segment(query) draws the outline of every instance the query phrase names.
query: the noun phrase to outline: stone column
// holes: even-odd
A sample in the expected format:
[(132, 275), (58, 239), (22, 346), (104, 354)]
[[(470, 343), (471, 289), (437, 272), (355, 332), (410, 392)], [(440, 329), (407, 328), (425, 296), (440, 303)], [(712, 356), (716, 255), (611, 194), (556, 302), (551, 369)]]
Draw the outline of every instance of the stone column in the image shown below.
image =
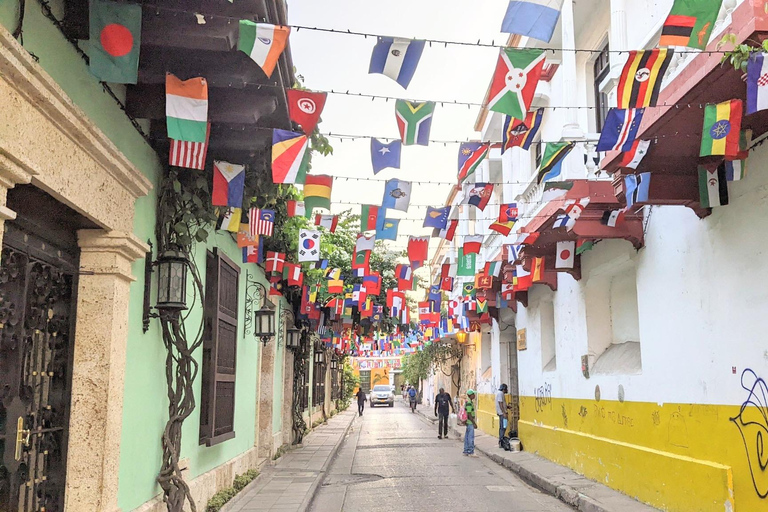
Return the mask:
[(144, 256), (149, 248), (131, 233), (89, 229), (78, 231), (78, 243), (81, 248), (73, 363), (70, 421), (67, 461), (67, 475), (65, 501), (65, 510), (118, 511), (118, 478), (123, 407), (124, 378), (129, 312), (129, 294), (131, 284), (135, 279), (131, 271), (131, 264)]
[[(624, 51), (628, 50), (627, 26), (625, 0), (611, 0), (610, 5), (611, 15), (610, 38), (610, 50)], [(626, 58), (625, 54), (615, 53), (611, 55), (611, 76), (620, 76)], [(613, 73), (616, 69), (617, 73)]]
[(18, 184), (26, 184), (30, 183), (32, 178), (35, 173), (29, 164), (22, 162), (17, 159), (12, 158), (0, 148), (0, 247), (2, 244), (4, 229), (4, 224), (6, 220), (14, 220), (17, 214), (6, 206), (8, 190)]
[[(562, 48), (567, 51), (562, 51), (562, 73), (563, 79), (562, 84), (563, 88), (562, 103), (566, 106), (578, 106), (577, 95), (578, 88), (576, 66), (576, 53), (572, 50), (576, 48), (574, 28), (573, 0), (565, 0), (562, 7), (561, 16), (562, 38)], [(578, 109), (566, 109), (566, 122), (562, 131), (562, 138), (567, 139), (574, 139), (583, 138), (584, 134), (578, 122)]]
[[(279, 334), (277, 332), (276, 335), (266, 346), (262, 345), (260, 363), (260, 367), (258, 401), (258, 416), (257, 449), (258, 457), (263, 458), (271, 458), (273, 451), (273, 430), (272, 426), (273, 410), (274, 376), (274, 369), (276, 350), (276, 346)], [(280, 318), (279, 309), (275, 311), (276, 319)], [(279, 320), (274, 323), (281, 329)]]
[(293, 440), (293, 416), (294, 366), (294, 351), (286, 349), (284, 352), (283, 390), (282, 414), (283, 418), (282, 425), (282, 438), (284, 444), (291, 444)]

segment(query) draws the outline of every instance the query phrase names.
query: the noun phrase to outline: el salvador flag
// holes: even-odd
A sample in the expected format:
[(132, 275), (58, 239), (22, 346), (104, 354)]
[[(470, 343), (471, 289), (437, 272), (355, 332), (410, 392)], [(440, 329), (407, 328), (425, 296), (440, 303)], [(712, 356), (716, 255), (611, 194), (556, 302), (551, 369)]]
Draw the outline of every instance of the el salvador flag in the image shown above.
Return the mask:
[(501, 32), (521, 35), (531, 37), (543, 41), (550, 42), (559, 18), (563, 0), (512, 0), (509, 4), (502, 25)]
[(424, 41), (387, 37), (378, 37), (377, 43), (373, 50), (369, 69), (369, 73), (376, 73), (383, 74), (394, 80), (404, 88), (408, 87), (417, 67), (425, 45)]

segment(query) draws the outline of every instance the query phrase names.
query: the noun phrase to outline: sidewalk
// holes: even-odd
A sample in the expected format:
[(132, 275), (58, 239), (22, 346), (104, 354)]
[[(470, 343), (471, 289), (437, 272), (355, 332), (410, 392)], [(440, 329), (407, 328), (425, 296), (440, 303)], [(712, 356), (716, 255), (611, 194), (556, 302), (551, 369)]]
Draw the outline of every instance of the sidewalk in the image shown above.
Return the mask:
[[(570, 469), (528, 452), (504, 451), (498, 447), (498, 438), (487, 435), (478, 429), (475, 432), (475, 450), (485, 455), (495, 462), (514, 472), (524, 481), (574, 507), (581, 512), (658, 512), (657, 509), (641, 503), (628, 496), (578, 474)], [(421, 405), (417, 407), (417, 412), (433, 423), (437, 421), (432, 406)], [(462, 438), (465, 427), (457, 427), (455, 415), (450, 418), (450, 435)]]
[(307, 509), (316, 490), (356, 416), (356, 411), (352, 407), (328, 420), (327, 424), (320, 426), (305, 437), (303, 444), (286, 453), (276, 461), (266, 465), (260, 475), (233, 499), (222, 508), (222, 512), (246, 512), (261, 511), (302, 512)]

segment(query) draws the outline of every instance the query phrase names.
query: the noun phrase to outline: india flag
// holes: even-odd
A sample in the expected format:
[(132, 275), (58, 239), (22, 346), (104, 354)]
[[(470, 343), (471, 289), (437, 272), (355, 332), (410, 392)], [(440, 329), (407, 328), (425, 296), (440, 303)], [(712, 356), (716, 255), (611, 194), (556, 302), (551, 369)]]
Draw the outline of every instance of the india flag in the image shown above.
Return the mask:
[(166, 100), (167, 132), (169, 138), (180, 141), (206, 143), (208, 112), (208, 86), (205, 78), (194, 78), (182, 81), (170, 73), (166, 75)]
[(270, 77), (282, 52), (287, 44), (290, 28), (263, 23), (257, 23), (247, 20), (239, 20), (239, 31), (238, 50), (242, 51), (261, 67), (265, 74)]

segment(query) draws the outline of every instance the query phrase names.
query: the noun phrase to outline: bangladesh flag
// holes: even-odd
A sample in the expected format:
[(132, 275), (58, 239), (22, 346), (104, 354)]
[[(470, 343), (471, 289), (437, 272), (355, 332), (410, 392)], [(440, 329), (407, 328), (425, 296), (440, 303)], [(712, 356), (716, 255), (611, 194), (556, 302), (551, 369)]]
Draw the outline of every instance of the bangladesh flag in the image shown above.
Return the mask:
[(108, 0), (91, 0), (90, 9), (90, 72), (101, 81), (116, 83), (137, 84), (138, 67), (140, 48), (141, 22), (142, 11), (140, 4), (126, 3), (120, 3)]
[(501, 50), (499, 58), (489, 93), (488, 108), (493, 111), (502, 113), (519, 120), (525, 120), (533, 99), (545, 62), (544, 51), (535, 49), (522, 49), (506, 48)]

